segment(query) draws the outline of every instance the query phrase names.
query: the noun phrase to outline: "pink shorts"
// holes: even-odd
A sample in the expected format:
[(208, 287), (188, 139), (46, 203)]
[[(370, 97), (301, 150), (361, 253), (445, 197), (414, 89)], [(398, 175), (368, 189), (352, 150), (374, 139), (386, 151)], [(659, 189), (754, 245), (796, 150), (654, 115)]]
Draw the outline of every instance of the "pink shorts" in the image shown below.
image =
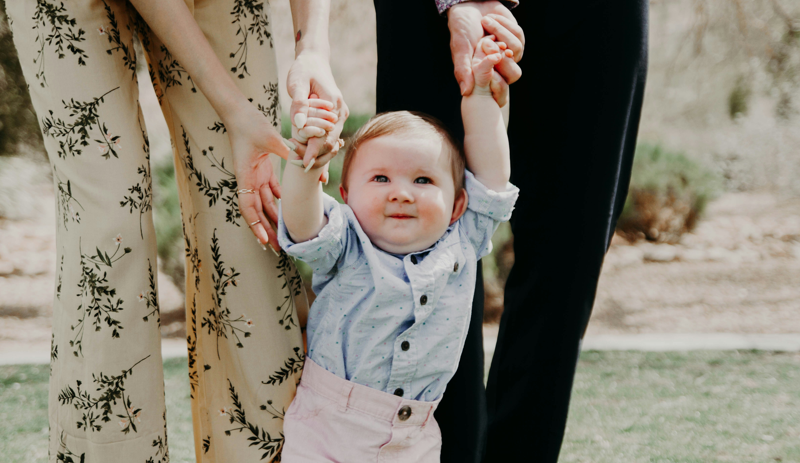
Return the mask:
[(285, 415), (284, 429), (285, 439), (282, 454), (282, 463), (308, 463), (331, 462), (344, 463), (391, 462), (438, 463), (440, 458), (441, 434), (433, 415), (439, 401), (427, 402), (409, 400), (345, 380), (334, 375), (307, 358), (296, 395)]

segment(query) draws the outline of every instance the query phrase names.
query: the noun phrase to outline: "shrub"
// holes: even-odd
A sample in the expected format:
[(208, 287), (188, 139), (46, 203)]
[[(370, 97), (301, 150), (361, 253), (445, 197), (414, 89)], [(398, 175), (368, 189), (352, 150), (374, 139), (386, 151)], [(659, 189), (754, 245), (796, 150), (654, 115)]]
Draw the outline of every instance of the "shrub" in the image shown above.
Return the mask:
[(629, 240), (633, 241), (643, 238), (652, 241), (673, 243), (678, 241), (682, 234), (692, 229), (703, 212), (707, 203), (721, 192), (721, 179), (710, 170), (682, 153), (665, 150), (660, 145), (642, 144), (637, 147), (633, 165), (630, 188), (622, 213), (617, 225), (617, 231)]
[(5, 13), (5, 2), (0, 0), (0, 156), (14, 154), (17, 150), (18, 144), (22, 142), (32, 147), (34, 152), (43, 152), (42, 136), (40, 132), (38, 122), (32, 107), (29, 95)]
[(181, 212), (173, 160), (172, 156), (163, 156), (152, 165), (154, 188), (154, 222), (157, 244), (157, 252), (161, 262), (162, 271), (166, 273), (179, 288), (183, 289), (185, 284), (184, 255), (184, 247)]

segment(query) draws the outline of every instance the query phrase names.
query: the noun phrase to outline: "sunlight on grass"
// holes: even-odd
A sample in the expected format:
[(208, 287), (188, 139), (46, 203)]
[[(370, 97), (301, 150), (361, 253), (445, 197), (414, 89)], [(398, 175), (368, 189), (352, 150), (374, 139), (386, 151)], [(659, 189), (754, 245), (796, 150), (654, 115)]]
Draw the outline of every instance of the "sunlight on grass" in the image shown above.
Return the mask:
[[(593, 352), (582, 353), (575, 382), (568, 426), (560, 461), (593, 463), (630, 462), (693, 462), (732, 461), (737, 462), (800, 461), (800, 354), (726, 351), (678, 353)], [(0, 461), (10, 463), (38, 463), (47, 461), (47, 384), (50, 369), (44, 365), (0, 366)], [(172, 359), (164, 362), (170, 454), (172, 463), (194, 463), (194, 454), (186, 359)]]

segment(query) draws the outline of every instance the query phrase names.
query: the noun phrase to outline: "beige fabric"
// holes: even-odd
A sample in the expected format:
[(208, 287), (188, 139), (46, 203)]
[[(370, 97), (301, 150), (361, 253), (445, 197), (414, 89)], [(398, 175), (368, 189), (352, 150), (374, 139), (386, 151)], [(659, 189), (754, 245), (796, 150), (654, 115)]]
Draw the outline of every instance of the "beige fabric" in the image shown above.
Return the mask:
[[(303, 362), (302, 342), (294, 304), (304, 298), (295, 268), (287, 256), (263, 251), (239, 214), (229, 141), (214, 111), (186, 73), (124, 0), (7, 0), (15, 43), (43, 131), (57, 195), (57, 241), (58, 257), (50, 388), (50, 461), (167, 463), (168, 456), (156, 278), (156, 244), (152, 218), (152, 187), (147, 134), (138, 101), (133, 35), (138, 33), (148, 58), (148, 65), (172, 136), (185, 236), (187, 267), (187, 329), (194, 435), (198, 462), (249, 462), (278, 460), (283, 441), (282, 416), (293, 395)], [(188, 4), (223, 64), (231, 68), (241, 89), (277, 127), (279, 120), (277, 77), (268, 4), (262, 1), (200, 0)]]

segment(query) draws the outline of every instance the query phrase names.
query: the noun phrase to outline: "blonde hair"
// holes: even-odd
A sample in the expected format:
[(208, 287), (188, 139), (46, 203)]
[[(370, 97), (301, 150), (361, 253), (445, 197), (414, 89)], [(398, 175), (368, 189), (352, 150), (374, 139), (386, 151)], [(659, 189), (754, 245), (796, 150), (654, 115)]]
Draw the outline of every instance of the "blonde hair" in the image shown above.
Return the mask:
[(424, 113), (409, 111), (383, 112), (374, 116), (355, 133), (348, 144), (343, 163), (341, 179), (341, 183), (346, 192), (350, 167), (357, 154), (359, 147), (366, 141), (380, 137), (395, 134), (403, 134), (414, 135), (415, 137), (426, 136), (440, 140), (449, 147), (451, 168), (456, 194), (464, 187), (465, 156), (461, 144), (456, 141), (440, 120)]

